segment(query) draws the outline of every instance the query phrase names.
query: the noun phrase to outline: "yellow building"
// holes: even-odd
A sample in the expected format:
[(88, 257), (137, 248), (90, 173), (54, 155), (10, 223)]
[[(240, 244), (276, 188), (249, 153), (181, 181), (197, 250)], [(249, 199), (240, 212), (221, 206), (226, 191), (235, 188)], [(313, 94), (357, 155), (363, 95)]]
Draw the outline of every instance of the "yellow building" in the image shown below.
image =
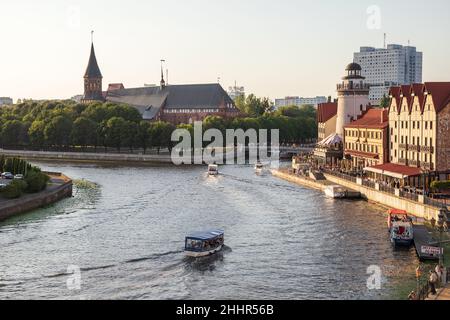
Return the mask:
[(352, 160), (352, 167), (361, 170), (370, 166), (374, 166), (383, 164), (389, 161), (389, 142), (388, 119), (388, 110), (379, 108), (371, 108), (359, 119), (349, 124), (344, 127), (344, 157)]
[[(417, 186), (423, 186), (423, 176), (426, 180), (426, 186), (433, 179), (448, 180), (450, 175), (450, 82), (431, 82), (423, 84), (416, 84), (390, 88), (391, 102), (389, 112), (390, 154), (390, 162), (396, 166), (396, 174), (403, 174), (407, 171), (409, 175), (406, 183)], [(411, 168), (404, 170), (401, 166)]]

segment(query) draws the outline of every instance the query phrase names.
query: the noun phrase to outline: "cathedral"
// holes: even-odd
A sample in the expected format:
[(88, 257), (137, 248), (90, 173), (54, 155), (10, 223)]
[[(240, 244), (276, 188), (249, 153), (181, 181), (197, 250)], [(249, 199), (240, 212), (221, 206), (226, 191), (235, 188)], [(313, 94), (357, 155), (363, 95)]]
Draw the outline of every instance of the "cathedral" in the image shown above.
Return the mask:
[(84, 95), (81, 101), (85, 104), (99, 101), (126, 104), (135, 108), (140, 112), (144, 120), (151, 121), (162, 121), (169, 122), (175, 125), (182, 124), (189, 124), (195, 121), (202, 121), (208, 116), (220, 116), (224, 118), (233, 118), (239, 116), (240, 112), (236, 107), (234, 102), (220, 84), (216, 83), (205, 84), (171, 85), (167, 84), (164, 78), (163, 70), (161, 70), (161, 78), (159, 86), (149, 86), (137, 88), (127, 88), (122, 84), (110, 84), (107, 90), (103, 92), (102, 85), (103, 77), (98, 64), (95, 53), (94, 44), (92, 43), (88, 65), (84, 77)]

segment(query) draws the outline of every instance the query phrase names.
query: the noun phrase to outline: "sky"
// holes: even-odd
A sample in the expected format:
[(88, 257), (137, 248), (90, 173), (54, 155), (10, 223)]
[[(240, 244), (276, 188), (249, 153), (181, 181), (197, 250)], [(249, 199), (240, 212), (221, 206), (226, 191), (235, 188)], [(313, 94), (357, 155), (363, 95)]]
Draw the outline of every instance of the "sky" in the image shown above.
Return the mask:
[(291, 95), (302, 96), (335, 95), (335, 87), (344, 73), (345, 66), (353, 60), (353, 53), (363, 46), (383, 47), (383, 34), (387, 32), (387, 42), (407, 45), (408, 41), (424, 53), (423, 70), (424, 81), (450, 81), (450, 2), (446, 0), (398, 0), (394, 1), (382, 0), (309, 0), (221, 0), (95, 0), (39, 0), (0, 0), (0, 96), (40, 99), (69, 98), (74, 95), (83, 93), (83, 76), (88, 62), (91, 40), (91, 30), (95, 30), (94, 41), (98, 62), (102, 72), (104, 89), (110, 83), (122, 82), (128, 88), (158, 83), (160, 78), (160, 60), (165, 58), (169, 74), (169, 84), (208, 83), (220, 82), (225, 89), (234, 84), (245, 86), (246, 92), (273, 99)]

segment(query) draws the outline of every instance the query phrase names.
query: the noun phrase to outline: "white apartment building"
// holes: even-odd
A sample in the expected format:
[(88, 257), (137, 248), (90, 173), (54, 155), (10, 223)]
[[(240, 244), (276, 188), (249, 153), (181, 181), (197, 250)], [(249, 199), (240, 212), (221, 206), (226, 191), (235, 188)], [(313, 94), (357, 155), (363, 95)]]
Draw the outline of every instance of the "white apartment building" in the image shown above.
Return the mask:
[(312, 98), (307, 98), (295, 96), (291, 97), (286, 97), (282, 99), (275, 99), (275, 108), (278, 109), (281, 107), (289, 106), (293, 106), (312, 105), (317, 108), (319, 104), (325, 103), (328, 101), (327, 97), (323, 96), (319, 96)]
[(11, 98), (7, 97), (0, 97), (0, 106), (7, 105), (11, 105), (13, 104), (13, 100)]
[(369, 97), (372, 104), (378, 104), (384, 95), (389, 96), (389, 90), (391, 86), (408, 85), (422, 82), (422, 73), (423, 53), (417, 51), (415, 47), (390, 44), (385, 48), (361, 47), (359, 52), (354, 53), (354, 62), (358, 64), (362, 67), (362, 75), (366, 78), (365, 82), (371, 86)]

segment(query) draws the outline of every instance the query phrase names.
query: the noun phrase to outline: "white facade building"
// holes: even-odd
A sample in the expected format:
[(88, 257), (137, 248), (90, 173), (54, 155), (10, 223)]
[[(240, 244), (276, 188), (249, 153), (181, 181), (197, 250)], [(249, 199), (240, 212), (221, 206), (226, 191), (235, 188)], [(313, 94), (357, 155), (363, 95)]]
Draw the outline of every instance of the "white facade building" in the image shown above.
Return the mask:
[(11, 98), (7, 97), (0, 97), (0, 106), (7, 105), (11, 105), (13, 104), (13, 100)]
[(325, 103), (328, 101), (327, 97), (323, 96), (319, 96), (312, 98), (307, 98), (295, 96), (291, 97), (286, 97), (282, 99), (275, 99), (275, 108), (279, 110), (280, 107), (291, 106), (313, 105), (316, 109), (319, 104)]
[(374, 104), (378, 104), (384, 95), (388, 96), (390, 87), (401, 85), (407, 85), (415, 83), (422, 83), (422, 73), (423, 53), (417, 51), (415, 47), (389, 44), (386, 49), (382, 49), (370, 47), (361, 47), (359, 52), (354, 53), (354, 62), (358, 64), (362, 67), (362, 74), (366, 79), (366, 83), (370, 85), (370, 92), (369, 99)]

